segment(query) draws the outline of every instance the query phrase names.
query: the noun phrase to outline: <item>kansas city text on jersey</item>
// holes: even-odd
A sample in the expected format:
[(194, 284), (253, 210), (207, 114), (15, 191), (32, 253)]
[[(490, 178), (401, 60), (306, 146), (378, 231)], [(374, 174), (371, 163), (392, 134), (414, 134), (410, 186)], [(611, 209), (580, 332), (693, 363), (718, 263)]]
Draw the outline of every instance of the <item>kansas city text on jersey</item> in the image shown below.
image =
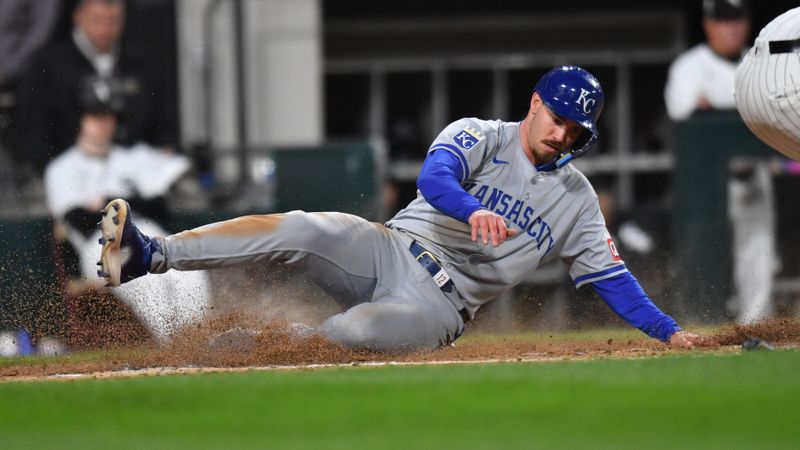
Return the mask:
[(467, 183), (464, 187), (467, 192), (472, 193), (474, 188), (478, 187), (473, 195), (483, 206), (507, 219), (536, 241), (537, 249), (541, 250), (544, 246), (544, 255), (548, 254), (555, 244), (550, 225), (543, 220), (541, 216), (534, 216), (535, 212), (534, 208), (517, 199), (500, 189), (485, 184)]

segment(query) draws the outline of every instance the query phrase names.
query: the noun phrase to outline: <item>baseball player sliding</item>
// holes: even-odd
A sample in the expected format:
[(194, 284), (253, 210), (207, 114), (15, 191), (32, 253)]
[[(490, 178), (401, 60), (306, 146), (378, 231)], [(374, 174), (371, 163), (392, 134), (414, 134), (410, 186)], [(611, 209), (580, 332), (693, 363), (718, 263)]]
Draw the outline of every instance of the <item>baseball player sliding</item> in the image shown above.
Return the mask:
[(294, 211), (282, 214), (244, 216), (164, 237), (147, 237), (131, 222), (129, 205), (122, 199), (111, 201), (102, 212), (102, 253), (99, 274), (115, 286), (151, 273), (158, 274), (171, 270), (199, 270), (276, 260), (300, 268), (347, 310), (324, 321), (315, 331), (346, 346), (381, 351), (405, 351), (433, 348), (454, 342), (480, 307), (516, 285), (541, 264), (557, 258), (566, 262), (576, 287), (590, 283), (617, 314), (647, 334), (678, 347), (691, 348), (701, 337), (683, 330), (654, 305), (625, 266), (607, 232), (595, 192), (585, 177), (568, 162), (590, 150), (598, 138), (596, 123), (605, 99), (599, 82), (584, 69), (574, 66), (560, 66), (547, 73), (537, 84), (530, 99), (530, 110), (521, 123), (462, 119), (447, 126), (433, 142), (418, 178), (418, 197), (384, 225), (343, 213)]

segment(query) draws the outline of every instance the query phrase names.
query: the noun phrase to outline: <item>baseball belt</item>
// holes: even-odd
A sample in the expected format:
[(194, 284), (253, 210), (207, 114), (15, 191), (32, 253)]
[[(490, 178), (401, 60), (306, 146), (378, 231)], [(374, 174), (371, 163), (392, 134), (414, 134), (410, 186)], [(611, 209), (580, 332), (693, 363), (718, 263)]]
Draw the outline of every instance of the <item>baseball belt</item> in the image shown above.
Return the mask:
[[(440, 264), (433, 254), (420, 245), (417, 241), (413, 241), (409, 248), (410, 251), (415, 258), (431, 276), (443, 292), (449, 293), (453, 292), (454, 284), (449, 275)], [(461, 308), (458, 312), (464, 323), (468, 322), (470, 318), (466, 308)]]

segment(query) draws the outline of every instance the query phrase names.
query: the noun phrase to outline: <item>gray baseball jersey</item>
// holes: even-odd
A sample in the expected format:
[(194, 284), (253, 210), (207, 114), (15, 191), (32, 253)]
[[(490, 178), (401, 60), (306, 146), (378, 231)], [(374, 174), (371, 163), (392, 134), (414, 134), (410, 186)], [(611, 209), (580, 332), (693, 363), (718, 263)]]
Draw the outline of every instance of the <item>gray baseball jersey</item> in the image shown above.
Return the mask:
[(559, 257), (570, 266), (569, 274), (577, 286), (618, 275), (627, 271), (606, 229), (594, 190), (583, 174), (571, 165), (547, 172), (541, 172), (525, 157), (520, 139), (520, 124), (470, 118), (456, 121), (445, 128), (435, 140), (429, 151), (449, 151), (462, 161), (462, 186), (488, 209), (504, 217), (507, 225), (520, 231), (497, 247), (470, 240), (470, 226), (435, 209), (419, 194), (413, 202), (388, 222), (386, 226), (406, 232), (434, 252), (443, 262), (457, 289), (472, 314), (481, 306), (519, 283), (541, 264)]
[[(292, 212), (259, 216), (248, 216), (213, 224), (159, 239), (164, 252), (153, 255), (150, 272), (161, 273), (171, 269), (198, 270), (271, 260), (299, 267), (347, 310), (328, 319), (317, 329), (332, 339), (349, 346), (381, 350), (402, 350), (430, 348), (451, 342), (463, 332), (465, 312), (471, 316), (483, 304), (514, 286), (543, 262), (559, 257), (571, 264), (570, 274), (578, 285), (626, 272), (608, 237), (594, 192), (585, 177), (570, 165), (551, 172), (539, 172), (525, 157), (519, 139), (519, 124), (465, 119), (446, 127), (429, 151), (450, 151), (463, 160), (461, 185), (487, 207), (501, 215), (521, 232), (496, 248), (470, 241), (470, 226), (433, 208), (420, 196), (385, 225), (377, 224), (349, 214)], [(423, 266), (411, 251), (415, 240), (433, 254), (449, 273), (455, 288)]]

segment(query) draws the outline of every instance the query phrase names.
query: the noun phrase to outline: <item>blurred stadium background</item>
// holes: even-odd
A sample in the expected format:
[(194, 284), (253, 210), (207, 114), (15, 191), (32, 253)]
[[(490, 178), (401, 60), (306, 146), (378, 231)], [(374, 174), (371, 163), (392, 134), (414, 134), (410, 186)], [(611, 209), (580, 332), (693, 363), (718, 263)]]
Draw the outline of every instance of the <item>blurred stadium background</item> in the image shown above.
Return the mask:
[[(576, 163), (614, 206), (615, 214), (635, 222), (655, 243), (649, 252), (623, 251), (623, 256), (655, 300), (678, 318), (695, 322), (718, 322), (728, 319), (724, 305), (730, 291), (729, 234), (725, 208), (727, 159), (734, 156), (729, 143), (739, 143), (740, 152), (771, 158), (778, 156), (751, 136), (735, 113), (699, 118), (678, 126), (668, 120), (662, 95), (670, 62), (682, 51), (702, 40), (700, 0), (650, 1), (627, 0), (552, 2), (520, 1), (429, 1), (379, 2), (360, 0), (128, 0), (123, 44), (144, 48), (160, 68), (168, 94), (165, 106), (180, 124), (181, 150), (194, 160), (193, 180), (178, 187), (171, 200), (176, 229), (242, 213), (294, 209), (352, 211), (374, 220), (385, 220), (415, 196), (414, 181), (430, 141), (448, 122), (464, 116), (518, 120), (524, 116), (533, 84), (551, 66), (567, 63), (583, 65), (601, 79), (608, 100), (601, 121), (601, 148)], [(40, 179), (15, 167), (4, 138), (0, 179), (0, 330), (24, 328), (37, 335), (66, 333), (64, 304), (53, 266), (50, 230)], [(614, 318), (588, 291), (575, 296), (563, 269), (555, 267), (534, 273), (529, 283), (481, 313), (480, 323), (487, 327), (512, 324), (544, 328), (602, 324)], [(797, 234), (800, 212), (792, 203), (800, 192), (800, 178), (777, 177), (780, 252), (783, 264), (775, 294), (782, 312), (793, 312), (800, 294), (800, 263)], [(797, 4), (796, 0), (752, 3), (753, 36), (771, 19)], [(14, 96), (4, 95), (1, 102), (3, 135), (13, 127)], [(69, 14), (63, 11), (54, 38), (70, 34)]]

